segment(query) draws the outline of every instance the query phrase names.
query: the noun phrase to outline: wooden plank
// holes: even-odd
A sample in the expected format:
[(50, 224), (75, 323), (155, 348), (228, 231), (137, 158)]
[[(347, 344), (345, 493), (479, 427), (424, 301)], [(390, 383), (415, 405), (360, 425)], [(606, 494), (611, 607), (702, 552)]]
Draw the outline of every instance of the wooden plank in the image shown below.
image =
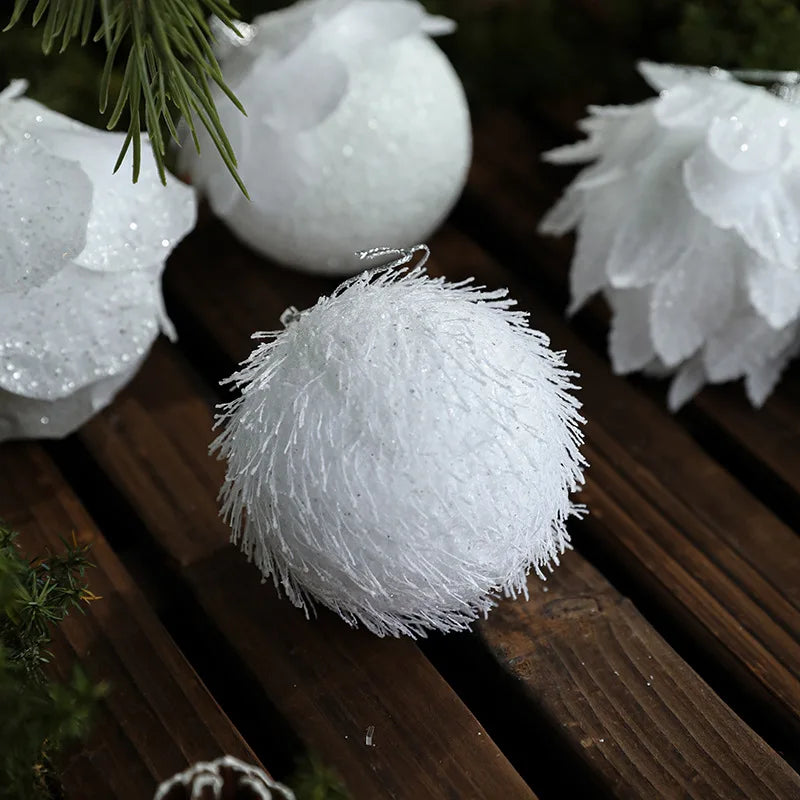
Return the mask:
[[(169, 346), (159, 343), (139, 375), (113, 406), (82, 429), (83, 442), (141, 517), (154, 539), (180, 567), (180, 575), (190, 585), (201, 608), (247, 666), (253, 678), (308, 747), (337, 769), (355, 798), (407, 798), (496, 797), (533, 798), (533, 794), (474, 717), (411, 640), (381, 640), (363, 630), (353, 630), (328, 612), (311, 621), (286, 601), (278, 598), (272, 585), (262, 585), (258, 572), (228, 542), (229, 532), (218, 517), (214, 498), (223, 478), (224, 466), (207, 455), (212, 422), (210, 408), (196, 393), (184, 367)], [(365, 731), (375, 726), (375, 747), (365, 746)]]
[[(544, 718), (536, 717), (533, 726), (550, 725), (555, 735), (564, 738), (572, 753), (586, 761), (601, 785), (614, 784), (618, 796), (640, 797), (643, 786), (656, 793), (650, 782), (663, 771), (671, 776), (662, 796), (670, 796), (671, 786), (717, 787), (710, 796), (723, 797), (728, 784), (724, 776), (731, 741), (737, 754), (748, 753), (734, 773), (738, 778), (748, 773), (748, 760), (773, 759), (783, 787), (797, 787), (797, 778), (785, 763), (728, 710), (672, 651), (666, 665), (652, 667), (661, 685), (668, 685), (679, 672), (692, 701), (683, 710), (671, 711), (670, 725), (664, 725), (666, 711), (655, 714), (651, 723), (635, 729), (618, 721), (626, 718), (647, 719), (652, 705), (647, 692), (630, 692), (620, 683), (607, 713), (591, 715), (580, 709), (586, 706), (584, 674), (559, 670), (553, 663), (549, 682), (528, 683), (531, 703)], [(207, 231), (195, 235), (198, 252), (219, 248), (206, 264), (196, 257), (187, 258), (184, 266), (172, 265), (172, 292), (230, 351), (231, 358), (241, 358), (252, 345), (245, 332), (275, 326), (279, 312), (292, 303), (301, 308), (312, 303), (320, 292), (328, 291), (333, 283), (302, 278), (296, 297), (292, 275), (249, 257), (213, 224)], [(539, 631), (537, 644), (551, 636), (569, 641), (581, 660), (602, 672), (607, 666), (597, 655), (595, 648), (619, 648), (611, 629), (628, 630), (632, 625), (630, 614), (619, 620), (617, 610), (609, 610), (612, 628), (598, 628), (587, 641), (586, 629), (566, 618), (542, 620), (539, 605), (505, 604), (514, 606), (513, 617), (493, 614), (479, 627), (485, 639), (497, 652), (506, 637), (526, 637), (526, 631)], [(476, 264), (478, 250), (452, 231), (436, 238), (432, 268), (457, 279), (478, 269), (478, 278), (497, 284), (488, 259)], [(567, 572), (563, 582), (554, 584), (547, 595), (551, 603), (568, 607), (583, 596), (584, 578), (572, 582)], [(609, 748), (601, 759), (583, 745), (588, 727), (602, 732), (598, 735), (609, 742)], [(773, 788), (755, 776), (745, 783), (752, 797), (773, 797)], [(580, 571), (592, 571), (595, 589), (602, 583), (607, 594), (613, 591), (579, 556), (572, 554), (570, 562)], [(702, 732), (702, 740), (688, 758), (682, 754), (687, 731)], [(629, 683), (638, 672), (639, 664), (633, 658), (617, 669)], [(644, 749), (652, 755), (631, 765), (628, 753)], [(573, 709), (567, 727), (562, 726), (561, 703)], [(645, 641), (660, 641), (659, 655), (669, 650), (649, 628)], [(208, 309), (207, 296), (218, 298), (213, 311)], [(240, 287), (246, 287), (247, 301), (239, 295)], [(220, 273), (225, 275), (226, 289), (222, 292)], [(263, 310), (268, 307), (275, 316), (271, 319)], [(636, 627), (647, 624), (637, 616)]]
[(586, 492), (592, 512), (583, 530), (612, 557), (623, 563), (640, 584), (662, 602), (678, 626), (695, 636), (695, 641), (752, 696), (770, 702), (770, 710), (793, 735), (800, 731), (800, 597), (796, 577), (800, 572), (800, 540), (715, 462), (709, 458), (667, 413), (625, 380), (616, 377), (558, 316), (462, 234), (449, 230), (438, 237), (435, 268), (455, 280), (471, 275), (491, 287), (507, 284), (524, 309), (531, 311), (533, 323), (550, 335), (556, 348), (568, 350), (568, 363), (581, 373), (582, 399), (588, 420), (586, 453), (591, 464)]
[(89, 742), (70, 756), (62, 774), (67, 799), (108, 798), (135, 800), (152, 797), (157, 784), (196, 761), (230, 754), (255, 764), (259, 761), (205, 688), (163, 628), (111, 548), (49, 459), (38, 446), (27, 444), (0, 446), (0, 517), (21, 533), (21, 544), (29, 555), (62, 548), (59, 538), (74, 532), (79, 542), (92, 544), (91, 557), (96, 567), (87, 572), (89, 588), (102, 599), (90, 605), (84, 615), (73, 613), (61, 625), (54, 642), (55, 662), (63, 678), (73, 661), (81, 662), (93, 680), (107, 680), (111, 688)]
[[(568, 264), (573, 251), (570, 241), (540, 237), (535, 230), (542, 215), (555, 201), (571, 173), (567, 170), (541, 164), (541, 151), (557, 144), (550, 136), (541, 136), (508, 110), (500, 110), (486, 115), (475, 128), (475, 161), (470, 175), (468, 195), (472, 204), (496, 226), (495, 238), (505, 240), (504, 246), (530, 259), (530, 277), (535, 283), (544, 281), (566, 293)], [(746, 399), (741, 382), (718, 387), (706, 387), (691, 404), (707, 428), (725, 436), (776, 480), (796, 494), (800, 494), (800, 476), (796, 445), (800, 438), (800, 415), (796, 414), (798, 391), (798, 368), (796, 364), (762, 409), (755, 412)], [(564, 132), (564, 142), (579, 138), (571, 118), (565, 118), (562, 110), (542, 109)]]
[(504, 667), (521, 682), (532, 701), (575, 755), (590, 764), (609, 796), (634, 800), (646, 797), (747, 799), (800, 797), (800, 778), (714, 694), (660, 637), (630, 603), (619, 595), (591, 565), (574, 552), (567, 554), (546, 584), (532, 579), (530, 603), (503, 602), (479, 630)]

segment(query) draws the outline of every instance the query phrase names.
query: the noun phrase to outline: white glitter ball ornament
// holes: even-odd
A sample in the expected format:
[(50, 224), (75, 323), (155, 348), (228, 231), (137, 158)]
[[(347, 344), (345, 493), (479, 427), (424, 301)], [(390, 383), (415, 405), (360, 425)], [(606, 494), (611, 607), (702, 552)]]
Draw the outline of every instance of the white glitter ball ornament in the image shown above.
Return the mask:
[(131, 378), (160, 330), (172, 331), (163, 308), (160, 282), (165, 260), (172, 248), (195, 225), (196, 205), (193, 190), (171, 179), (162, 187), (153, 159), (143, 151), (140, 181), (132, 185), (128, 173), (111, 173), (125, 135), (102, 132), (78, 123), (20, 96), (26, 85), (16, 81), (0, 94), (0, 293), (0, 439), (63, 436), (71, 432), (111, 400), (115, 393)]
[(429, 36), (450, 32), (454, 26), (449, 20), (427, 15), (419, 3), (408, 0), (312, 0), (257, 18), (252, 26), (243, 26), (244, 40), (220, 32), (219, 56), (225, 78), (247, 110), (246, 118), (220, 94), (220, 112), (252, 201), (245, 200), (207, 137), (198, 155), (188, 141), (183, 147), (183, 166), (209, 198), (212, 207), (239, 237), (261, 253), (283, 263), (313, 272), (346, 275), (361, 269), (353, 252), (380, 244), (401, 245), (426, 238), (446, 216), (463, 188), (471, 157), (470, 120), (463, 89), (451, 65)]
[[(674, 374), (667, 402), (676, 410), (705, 384), (744, 378), (748, 398), (758, 407), (768, 398), (786, 364), (800, 351), (800, 106), (761, 87), (740, 82), (729, 72), (643, 63), (640, 72), (660, 96), (633, 106), (593, 107), (581, 125), (589, 139), (545, 154), (554, 163), (590, 162), (542, 222), (541, 231), (558, 234), (577, 228), (577, 245), (571, 271), (572, 310), (579, 308), (592, 294), (601, 291), (614, 311), (609, 347), (615, 372), (626, 373), (641, 369), (657, 375)], [(796, 73), (756, 73), (759, 78), (798, 80)]]
[(360, 622), (377, 635), (424, 635), (425, 629), (459, 630), (490, 610), (499, 595), (526, 594), (526, 577), (531, 567), (539, 575), (568, 545), (566, 518), (580, 510), (569, 498), (582, 482), (581, 422), (571, 374), (543, 334), (528, 327), (526, 313), (511, 311), (505, 290), (491, 291), (428, 277), (420, 266), (408, 271), (394, 268), (412, 257), (409, 252), (395, 265), (356, 276), (305, 312), (288, 311), (281, 332), (255, 335), (264, 339), (230, 381), (242, 390), (241, 398), (222, 408), (218, 423), (226, 427), (212, 448), (228, 461), (222, 509), (245, 553), (300, 607), (316, 599), (354, 625)]

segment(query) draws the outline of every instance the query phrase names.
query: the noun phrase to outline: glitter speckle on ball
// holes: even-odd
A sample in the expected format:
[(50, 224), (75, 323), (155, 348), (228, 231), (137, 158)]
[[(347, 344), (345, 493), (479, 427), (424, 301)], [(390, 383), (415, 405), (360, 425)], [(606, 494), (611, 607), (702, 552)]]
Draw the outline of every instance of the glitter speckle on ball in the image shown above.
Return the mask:
[(565, 521), (578, 510), (569, 497), (583, 481), (581, 415), (563, 353), (551, 351), (547, 336), (527, 326), (527, 314), (514, 310), (506, 293), (429, 277), (421, 266), (401, 270), (410, 253), (393, 266), (360, 274), (303, 313), (291, 308), (284, 316), (285, 331), (255, 335), (263, 340), (231, 380), (242, 396), (222, 408), (217, 422), (225, 428), (212, 447), (227, 463), (222, 510), (243, 550), (295, 605), (309, 609), (314, 600), (379, 635), (423, 635), (427, 629), (460, 630), (491, 609), (499, 595), (525, 595), (528, 571), (543, 572), (569, 545)]

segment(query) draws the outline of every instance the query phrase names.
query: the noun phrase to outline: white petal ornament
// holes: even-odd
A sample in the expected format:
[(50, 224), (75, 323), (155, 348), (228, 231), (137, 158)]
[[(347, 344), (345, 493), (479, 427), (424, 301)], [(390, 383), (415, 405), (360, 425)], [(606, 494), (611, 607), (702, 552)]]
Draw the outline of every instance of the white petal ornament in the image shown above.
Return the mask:
[(640, 72), (660, 96), (633, 106), (589, 108), (591, 116), (580, 124), (589, 139), (544, 155), (554, 163), (594, 162), (582, 171), (540, 225), (541, 232), (558, 234), (577, 229), (576, 253), (571, 272), (572, 312), (594, 294), (602, 291), (614, 313), (609, 344), (613, 368), (621, 374), (637, 370), (675, 375), (667, 402), (674, 411), (706, 384), (743, 378), (750, 402), (759, 407), (771, 392), (787, 362), (800, 351), (800, 107), (792, 100), (800, 77), (797, 73), (736, 73), (742, 79), (774, 84), (772, 91), (740, 81), (730, 72), (642, 63)]
[[(426, 629), (459, 630), (491, 609), (499, 596), (527, 595), (526, 576), (532, 568), (539, 576), (568, 546), (566, 519), (582, 510), (569, 497), (583, 482), (581, 415), (563, 353), (551, 351), (546, 335), (532, 329), (505, 293), (429, 277), (421, 267), (399, 269), (421, 245), (391, 265), (353, 277), (306, 312), (287, 311), (284, 331), (254, 335), (264, 340), (229, 381), (242, 391), (241, 397), (221, 409), (218, 421), (225, 429), (211, 448), (228, 461), (222, 509), (244, 551), (293, 603), (308, 610), (314, 600), (337, 612), (351, 625), (360, 623), (378, 635), (424, 636)], [(368, 254), (383, 257), (398, 252), (381, 249)]]
[(0, 95), (0, 359), (0, 439), (66, 436), (109, 402), (117, 391), (131, 378), (160, 330), (173, 331), (164, 311), (160, 285), (164, 262), (171, 249), (195, 225), (196, 203), (192, 189), (172, 180), (162, 187), (152, 158), (144, 155), (140, 180), (135, 186), (125, 174), (111, 174), (122, 136), (89, 128), (20, 96), (26, 86), (16, 81)]
[(353, 252), (380, 244), (401, 245), (426, 238), (449, 212), (464, 185), (471, 156), (471, 136), (469, 114), (462, 86), (450, 63), (430, 37), (453, 31), (454, 24), (443, 18), (430, 15), (414, 0), (310, 0), (257, 18), (251, 26), (242, 26), (243, 40), (224, 29), (220, 32), (219, 57), (226, 80), (248, 111), (246, 118), (221, 94), (219, 100), (221, 118), (230, 137), (252, 203), (241, 194), (211, 142), (204, 138), (199, 156), (188, 138), (182, 149), (182, 166), (210, 200), (211, 206), (241, 239), (263, 254), (285, 264), (318, 273), (349, 275), (361, 269)]

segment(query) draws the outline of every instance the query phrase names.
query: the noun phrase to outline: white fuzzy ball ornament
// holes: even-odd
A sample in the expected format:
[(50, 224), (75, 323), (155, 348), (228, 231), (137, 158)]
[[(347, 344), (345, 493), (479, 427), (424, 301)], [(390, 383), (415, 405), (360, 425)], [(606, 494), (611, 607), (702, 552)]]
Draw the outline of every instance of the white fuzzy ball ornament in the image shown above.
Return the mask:
[(568, 547), (567, 518), (580, 510), (569, 498), (582, 482), (581, 419), (563, 354), (550, 350), (546, 336), (528, 327), (526, 314), (508, 310), (515, 303), (505, 293), (428, 277), (422, 268), (396, 269), (412, 257), (409, 250), (398, 263), (354, 277), (302, 314), (289, 309), (281, 332), (255, 335), (265, 340), (230, 380), (243, 394), (222, 410), (217, 422), (226, 428), (211, 448), (228, 461), (222, 509), (243, 549), (296, 605), (307, 609), (313, 599), (379, 635), (423, 635), (427, 629), (459, 630), (490, 610), (499, 595), (526, 594), (526, 576), (531, 568), (539, 574)]
[(471, 157), (471, 135), (469, 114), (462, 86), (451, 65), (430, 37), (452, 31), (451, 21), (428, 15), (419, 3), (408, 0), (306, 0), (284, 10), (259, 17), (251, 26), (242, 26), (243, 40), (222, 30), (218, 50), (224, 77), (248, 112), (246, 118), (220, 93), (219, 108), (252, 202), (243, 197), (209, 140), (203, 141), (199, 156), (191, 145), (184, 145), (182, 165), (209, 199), (213, 209), (239, 237), (261, 253), (284, 264), (319, 273), (347, 275), (362, 269), (352, 253), (381, 244), (399, 245), (424, 239), (442, 222), (463, 188)]
[(162, 186), (152, 156), (144, 155), (139, 183), (132, 184), (128, 175), (111, 173), (124, 136), (87, 127), (20, 96), (26, 86), (19, 80), (0, 93), (0, 295), (0, 441), (13, 438), (60, 437), (70, 433), (111, 400), (116, 392), (132, 377), (160, 330), (173, 331), (164, 311), (160, 280), (166, 258), (173, 247), (195, 224), (196, 205), (193, 190), (173, 180)]

